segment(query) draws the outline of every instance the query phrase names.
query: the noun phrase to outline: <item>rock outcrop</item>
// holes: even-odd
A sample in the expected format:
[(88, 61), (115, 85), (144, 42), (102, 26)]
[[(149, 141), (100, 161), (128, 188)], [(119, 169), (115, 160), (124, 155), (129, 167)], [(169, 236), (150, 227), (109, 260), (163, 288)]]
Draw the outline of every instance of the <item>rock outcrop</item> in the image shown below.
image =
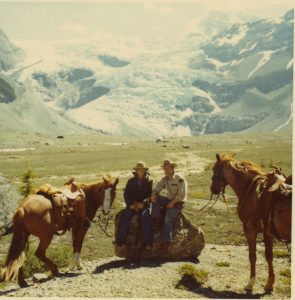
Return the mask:
[[(200, 254), (205, 245), (204, 232), (200, 229), (193, 226), (184, 214), (180, 213), (174, 223), (173, 230), (173, 241), (169, 247), (165, 247), (161, 242), (161, 230), (156, 230), (153, 235), (154, 237), (154, 242), (151, 250), (139, 249), (141, 250), (136, 249), (136, 242), (139, 225), (138, 224), (138, 219), (136, 215), (132, 218), (125, 247), (117, 247), (115, 244), (115, 254), (120, 257), (130, 260), (137, 258), (140, 255), (140, 258), (144, 260), (153, 259), (160, 259), (176, 261), (186, 259), (196, 259)], [(118, 224), (123, 211), (122, 209), (115, 217), (115, 233), (118, 229)]]
[(1, 174), (0, 175), (0, 236), (4, 234), (8, 231), (9, 231), (12, 225), (12, 218), (18, 204), (20, 200), (20, 196), (16, 190), (5, 177)]

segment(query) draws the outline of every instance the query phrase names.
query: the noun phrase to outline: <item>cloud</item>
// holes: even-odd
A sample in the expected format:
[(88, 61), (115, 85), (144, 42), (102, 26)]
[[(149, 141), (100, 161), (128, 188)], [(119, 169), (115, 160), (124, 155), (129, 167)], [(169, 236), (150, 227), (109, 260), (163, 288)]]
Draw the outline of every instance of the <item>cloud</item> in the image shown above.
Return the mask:
[(232, 0), (216, 0), (212, 1), (204, 0), (197, 0), (193, 3), (201, 4), (210, 9), (221, 11), (255, 11), (259, 10), (275, 5), (281, 6), (294, 7), (294, 0), (263, 0), (259, 1), (255, 0), (240, 1)]
[(77, 34), (83, 34), (88, 33), (89, 29), (86, 25), (80, 24), (75, 22), (71, 20), (66, 20), (60, 25), (62, 26), (57, 26), (56, 29), (65, 31)]
[(146, 2), (148, 3), (144, 3), (143, 8), (144, 12), (147, 13), (158, 13), (164, 15), (170, 15), (174, 13), (174, 11), (172, 7), (167, 5), (158, 4), (150, 2), (151, 3)]

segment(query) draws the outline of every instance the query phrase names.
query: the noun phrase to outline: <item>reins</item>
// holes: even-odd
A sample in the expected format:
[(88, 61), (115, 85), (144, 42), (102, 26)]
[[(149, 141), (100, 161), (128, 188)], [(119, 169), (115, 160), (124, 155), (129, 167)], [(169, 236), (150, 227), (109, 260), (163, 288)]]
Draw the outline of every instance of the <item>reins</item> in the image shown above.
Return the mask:
[(108, 226), (109, 222), (110, 218), (111, 220), (111, 215), (108, 215), (107, 219), (106, 220), (105, 226), (103, 228), (102, 223), (104, 223), (103, 218), (102, 220), (101, 215), (98, 215), (97, 218), (99, 228), (101, 229), (104, 234), (108, 237), (112, 237), (112, 235), (108, 234), (107, 231)]
[[(216, 198), (213, 204), (214, 205), (211, 205), (209, 209), (212, 209), (218, 200), (220, 196), (221, 195), (223, 199), (227, 206), (227, 210), (228, 209), (230, 213), (232, 212), (225, 197), (225, 185), (220, 192), (221, 193), (218, 193)], [(211, 193), (210, 198), (204, 206), (200, 209), (198, 210), (201, 212), (203, 210), (209, 205), (213, 198), (213, 193)]]

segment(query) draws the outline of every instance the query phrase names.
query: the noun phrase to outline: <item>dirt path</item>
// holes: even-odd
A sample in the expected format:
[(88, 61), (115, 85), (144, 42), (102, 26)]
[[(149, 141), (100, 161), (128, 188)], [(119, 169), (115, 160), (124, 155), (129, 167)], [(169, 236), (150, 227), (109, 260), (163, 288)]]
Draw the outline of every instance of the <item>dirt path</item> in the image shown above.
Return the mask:
[[(0, 293), (0, 295), (11, 296), (16, 296), (39, 297), (45, 296), (66, 297), (150, 297), (182, 297), (238, 298), (251, 298), (244, 293), (243, 288), (247, 281), (248, 277), (248, 259), (247, 248), (244, 246), (231, 246), (207, 245), (202, 253), (196, 266), (209, 272), (209, 278), (205, 285), (201, 288), (191, 291), (176, 289), (175, 286), (180, 278), (177, 270), (179, 266), (184, 264), (184, 262), (165, 262), (167, 263), (147, 262), (143, 263), (139, 266), (131, 266), (127, 264), (122, 260), (116, 257), (105, 259), (84, 262), (84, 269), (81, 271), (73, 271), (61, 278), (52, 279), (42, 283), (30, 283), (29, 287), (25, 289), (20, 289), (14, 284), (9, 286)], [(257, 282), (253, 296), (257, 297), (276, 298), (285, 298), (278, 287), (272, 295), (263, 295), (263, 287), (267, 274), (267, 268), (262, 253), (262, 248), (258, 246), (257, 273)], [(278, 283), (280, 279), (279, 271), (291, 265), (287, 258), (276, 258), (274, 264)], [(218, 267), (215, 263), (225, 261), (229, 263), (229, 267)]]
[[(178, 164), (177, 168), (177, 172), (185, 176), (189, 175), (203, 172), (205, 167), (210, 161), (206, 159), (202, 158), (194, 151), (189, 151), (187, 152), (167, 153), (166, 157), (163, 159), (168, 158), (174, 160)], [(97, 172), (92, 174), (71, 175), (63, 176), (51, 176), (43, 177), (43, 181), (49, 181), (63, 178), (66, 182), (69, 178), (74, 177), (78, 182), (82, 182), (87, 178), (88, 180), (92, 178), (95, 179), (99, 178), (105, 174), (102, 173), (98, 174)], [(163, 169), (159, 166), (151, 166), (149, 171), (154, 179), (159, 180), (163, 174)], [(120, 170), (118, 171), (111, 171), (107, 173), (115, 177), (124, 178), (131, 176), (131, 170)]]

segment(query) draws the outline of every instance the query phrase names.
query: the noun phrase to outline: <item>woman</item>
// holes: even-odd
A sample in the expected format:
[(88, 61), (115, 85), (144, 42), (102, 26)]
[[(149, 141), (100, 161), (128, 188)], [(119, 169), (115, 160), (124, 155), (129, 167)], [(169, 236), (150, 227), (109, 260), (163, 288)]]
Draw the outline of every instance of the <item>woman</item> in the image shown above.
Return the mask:
[(150, 217), (149, 208), (150, 198), (152, 191), (152, 185), (153, 183), (149, 176), (148, 172), (148, 168), (144, 162), (138, 162), (134, 168), (133, 177), (129, 179), (126, 185), (124, 193), (124, 197), (126, 204), (126, 208), (123, 213), (121, 217), (118, 230), (116, 236), (116, 244), (120, 246), (124, 245), (127, 237), (130, 223), (132, 218), (136, 213), (140, 214), (140, 219), (141, 225), (144, 244), (146, 249), (150, 249), (152, 245), (152, 229), (150, 221)]

